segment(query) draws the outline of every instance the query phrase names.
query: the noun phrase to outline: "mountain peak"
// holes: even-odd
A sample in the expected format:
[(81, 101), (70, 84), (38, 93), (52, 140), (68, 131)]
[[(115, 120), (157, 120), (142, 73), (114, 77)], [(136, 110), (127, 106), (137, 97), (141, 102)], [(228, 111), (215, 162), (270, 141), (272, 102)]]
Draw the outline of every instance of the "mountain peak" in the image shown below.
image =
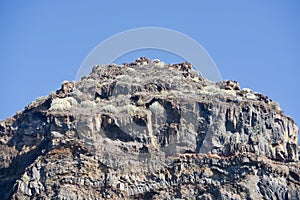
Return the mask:
[(171, 199), (175, 198), (192, 199), (215, 199), (226, 198), (243, 199), (300, 198), (298, 144), (298, 128), (292, 119), (284, 115), (278, 104), (262, 94), (257, 93), (247, 88), (241, 89), (236, 81), (228, 80), (215, 83), (204, 78), (187, 62), (175, 64), (166, 64), (158, 59), (151, 60), (142, 56), (131, 63), (103, 65), (94, 66), (91, 73), (83, 77), (77, 82), (63, 82), (60, 89), (29, 104), (24, 111), (0, 123), (0, 146), (1, 150), (0, 169), (0, 195), (5, 199), (30, 199), (34, 198), (57, 199), (103, 199), (107, 198), (118, 199)]

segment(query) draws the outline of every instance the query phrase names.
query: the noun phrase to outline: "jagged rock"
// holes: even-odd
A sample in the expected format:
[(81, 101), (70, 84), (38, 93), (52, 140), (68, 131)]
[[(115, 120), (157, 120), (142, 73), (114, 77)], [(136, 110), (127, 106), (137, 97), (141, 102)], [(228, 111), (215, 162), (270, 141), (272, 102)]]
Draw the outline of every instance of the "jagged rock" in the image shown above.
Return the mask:
[(57, 96), (60, 97), (65, 97), (69, 95), (73, 90), (75, 86), (75, 82), (71, 82), (65, 81), (61, 84), (61, 88), (60, 89), (56, 91)]
[(240, 86), (239, 85), (236, 81), (228, 80), (226, 81), (224, 81), (218, 82), (217, 86), (218, 85), (221, 89), (230, 90), (240, 90)]
[(0, 198), (5, 199), (171, 199), (300, 199), (300, 178), (298, 136), (298, 128), (292, 119), (284, 115), (278, 104), (262, 94), (252, 92), (250, 89), (241, 89), (236, 81), (225, 81), (213, 83), (200, 76), (192, 67), (191, 63), (165, 64), (157, 59), (152, 61), (143, 56), (132, 63), (119, 65), (94, 65), (92, 72), (77, 82), (64, 82), (60, 90), (46, 97), (40, 98), (26, 107), (24, 111), (0, 123)]

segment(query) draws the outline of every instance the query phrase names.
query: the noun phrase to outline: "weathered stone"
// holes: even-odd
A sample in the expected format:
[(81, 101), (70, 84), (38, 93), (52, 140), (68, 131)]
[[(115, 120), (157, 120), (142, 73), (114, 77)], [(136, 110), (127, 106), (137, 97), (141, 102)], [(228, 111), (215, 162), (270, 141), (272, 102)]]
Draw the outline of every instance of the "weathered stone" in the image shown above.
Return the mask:
[(142, 57), (131, 63), (118, 66), (114, 64), (93, 66), (93, 72), (77, 82), (64, 82), (56, 94), (41, 98), (27, 106), (25, 111), (0, 123), (0, 198), (5, 199), (171, 199), (300, 199), (300, 172), (298, 138), (298, 128), (292, 119), (286, 116), (276, 103), (264, 95), (253, 92), (249, 89), (240, 90), (239, 84), (234, 81), (225, 81), (213, 83), (200, 76), (192, 67), (191, 63), (183, 63), (167, 65), (158, 60), (152, 60)]

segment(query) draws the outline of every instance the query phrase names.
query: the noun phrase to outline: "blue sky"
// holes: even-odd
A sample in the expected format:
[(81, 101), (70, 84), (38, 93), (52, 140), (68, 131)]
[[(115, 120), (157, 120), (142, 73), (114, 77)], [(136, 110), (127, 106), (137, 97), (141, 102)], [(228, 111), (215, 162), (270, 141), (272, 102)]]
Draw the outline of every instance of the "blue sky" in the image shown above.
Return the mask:
[[(78, 69), (84, 59), (95, 46), (112, 35), (129, 29), (148, 26), (163, 27), (173, 29), (183, 33), (194, 39), (204, 47), (216, 63), (224, 79), (232, 79), (238, 81), (242, 87), (249, 87), (255, 91), (263, 93), (279, 103), (287, 115), (291, 116), (300, 125), (299, 93), (300, 79), (299, 80), (300, 62), (299, 56), (300, 50), (300, 15), (299, 11), (300, 3), (296, 1), (188, 1), (177, 3), (170, 1), (104, 1), (9, 1), (1, 0), (0, 5), (0, 76), (0, 89), (1, 93), (0, 104), (0, 120), (12, 115), (37, 97), (46, 95), (60, 87), (60, 83), (65, 80), (74, 80)], [(131, 61), (140, 54), (148, 54), (152, 58), (159, 54), (145, 51), (132, 53), (121, 57), (117, 62)], [(163, 52), (159, 58), (166, 62), (178, 62), (178, 57)]]

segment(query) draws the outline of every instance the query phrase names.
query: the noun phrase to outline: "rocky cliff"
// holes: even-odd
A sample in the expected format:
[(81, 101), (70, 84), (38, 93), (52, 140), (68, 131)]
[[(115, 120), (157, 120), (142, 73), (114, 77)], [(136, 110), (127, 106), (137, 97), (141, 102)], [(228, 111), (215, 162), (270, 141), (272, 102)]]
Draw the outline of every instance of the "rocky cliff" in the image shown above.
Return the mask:
[(79, 82), (63, 82), (61, 88), (48, 96), (39, 98), (13, 117), (0, 122), (0, 199), (300, 199), (300, 165), (298, 155), (298, 128), (292, 119), (284, 115), (278, 104), (265, 96), (247, 89), (241, 89), (236, 81), (225, 81), (213, 83), (200, 76), (189, 63), (167, 64), (142, 57), (132, 63), (120, 65), (103, 65), (94, 66), (92, 73), (84, 77)]

